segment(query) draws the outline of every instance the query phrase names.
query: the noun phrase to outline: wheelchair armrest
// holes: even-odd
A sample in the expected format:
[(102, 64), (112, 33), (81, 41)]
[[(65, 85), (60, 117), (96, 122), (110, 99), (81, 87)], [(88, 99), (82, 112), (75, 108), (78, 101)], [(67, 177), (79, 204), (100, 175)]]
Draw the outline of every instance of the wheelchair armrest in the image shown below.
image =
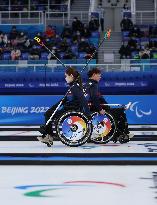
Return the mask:
[[(124, 107), (126, 105), (118, 104), (99, 104), (102, 106), (119, 106)], [(88, 103), (89, 106), (93, 105), (91, 104), (93, 103)]]
[[(123, 108), (126, 110), (128, 110), (130, 107), (132, 103), (130, 101), (129, 103), (125, 105), (123, 104), (99, 104), (102, 106), (115, 106)], [(92, 103), (88, 103), (89, 106), (92, 106)]]

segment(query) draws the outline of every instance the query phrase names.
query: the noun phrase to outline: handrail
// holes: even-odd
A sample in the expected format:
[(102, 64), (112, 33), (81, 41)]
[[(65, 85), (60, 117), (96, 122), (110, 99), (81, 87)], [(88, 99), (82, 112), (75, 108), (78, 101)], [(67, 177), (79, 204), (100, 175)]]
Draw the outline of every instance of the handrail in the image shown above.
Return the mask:
[[(15, 4), (11, 4), (11, 6), (18, 6), (18, 7), (27, 5), (29, 4), (23, 4), (19, 5)], [(56, 4), (52, 3), (50, 5), (68, 5), (68, 1), (67, 3)], [(39, 3), (38, 5), (47, 5), (49, 4), (44, 3), (46, 4), (42, 3), (42, 4)], [(4, 6), (4, 7), (9, 5), (6, 5), (0, 4), (0, 6)], [(34, 4), (33, 3), (33, 5), (34, 5)]]
[[(61, 25), (62, 23), (63, 25), (68, 22), (70, 24), (73, 19), (73, 16), (71, 19), (71, 14), (75, 14), (81, 21), (87, 20), (88, 19), (89, 12), (87, 11), (70, 11), (70, 13), (68, 12), (62, 12), (53, 11), (49, 12), (45, 12), (45, 16), (47, 17), (44, 17), (48, 20), (52, 20), (52, 22), (55, 21), (53, 22), (59, 21)], [(60, 18), (55, 18), (56, 15), (61, 15)], [(84, 18), (85, 14), (88, 17), (86, 18)]]
[[(19, 5), (15, 4), (12, 4), (8, 5), (10, 4), (6, 5), (1, 5), (0, 3), (0, 7), (7, 7), (8, 6), (9, 7), (10, 5), (10, 9), (12, 7), (17, 7), (15, 6), (20, 7), (28, 6), (26, 7), (29, 8), (29, 4), (23, 4)], [(64, 5), (68, 6), (68, 2), (66, 3), (57, 4), (51, 3), (49, 5), (52, 6), (64, 6)], [(48, 4), (47, 2), (47, 4), (45, 3), (40, 4), (39, 2), (38, 6), (48, 6)], [(31, 5), (35, 6), (37, 5), (33, 4)], [(31, 10), (29, 11), (34, 11), (32, 10)]]
[(0, 11), (1, 13), (5, 13), (9, 14), (9, 12), (12, 13), (18, 13), (16, 12), (20, 13), (18, 12), (23, 13), (30, 13), (28, 12), (35, 13), (42, 13), (44, 11), (24, 11), (18, 10), (20, 11)]
[(68, 25), (70, 21), (70, 17), (71, 5), (71, 0), (68, 0)]
[[(132, 63), (134, 64), (130, 63), (118, 63), (112, 64), (114, 63), (99, 64), (89, 64), (89, 66), (100, 66), (113, 65), (111, 66), (116, 65), (122, 65), (120, 66), (127, 65), (150, 65), (148, 64), (153, 65), (157, 65), (157, 63), (153, 63), (147, 62), (149, 63)], [(12, 63), (6, 64), (0, 64), (0, 68), (2, 66), (8, 66), (6, 67), (11, 66), (35, 66), (33, 65), (37, 66), (40, 66), (45, 65), (45, 63), (40, 63), (42, 64), (36, 63), (38, 64), (34, 63), (32, 64), (28, 63), (28, 64), (26, 63), (22, 64), (20, 60), (20, 64), (16, 63), (18, 64), (13, 64), (15, 63), (11, 64)], [(83, 66), (87, 63), (78, 64), (74, 64), (72, 63), (68, 64), (70, 63), (64, 65), (69, 66)], [(63, 66), (60, 64), (55, 64), (47, 63), (46, 62), (46, 66), (50, 66), (50, 65), (54, 67), (55, 66)], [(51, 60), (54, 61), (58, 61), (56, 60)], [(134, 58), (133, 60), (135, 60)]]
[(149, 13), (152, 12), (150, 13), (155, 12), (157, 11), (153, 10), (149, 10), (145, 11), (141, 10), (136, 10), (136, 13), (140, 13), (138, 12), (143, 13)]
[[(42, 24), (44, 23), (46, 25), (47, 20), (52, 20), (52, 25), (53, 23), (53, 21), (58, 23), (59, 20), (59, 23), (64, 25), (64, 24), (68, 22), (70, 24), (72, 20), (70, 17), (71, 14), (75, 14), (80, 20), (84, 22), (84, 21), (88, 20), (89, 16), (89, 11), (71, 11), (69, 10), (65, 12), (59, 11), (45, 11), (47, 12), (39, 11), (1, 11), (0, 14), (0, 24), (9, 24), (26, 24), (26, 20), (28, 19), (28, 20), (32, 19), (34, 21), (33, 24)], [(29, 21), (28, 22), (27, 24), (31, 24), (33, 22)], [(16, 22), (14, 21), (9, 21), (12, 19), (16, 20)], [(17, 15), (15, 16), (11, 16), (15, 14)], [(59, 15), (59, 18), (55, 16)], [(67, 8), (70, 9), (70, 8), (71, 7)]]
[[(111, 67), (118, 66), (121, 68), (125, 67), (126, 68), (127, 66), (127, 70), (120, 69), (118, 70), (128, 71), (128, 67), (130, 67), (129, 71), (130, 70), (131, 72), (131, 67), (136, 66), (140, 66), (138, 67), (142, 66), (143, 71), (144, 69), (144, 67), (147, 66), (157, 66), (157, 63), (125, 63), (121, 64), (89, 64), (88, 67), (100, 67), (102, 69), (104, 67), (108, 68), (107, 69), (108, 72), (109, 70), (110, 65)], [(3, 67), (15, 67), (23, 69), (23, 67), (36, 67), (41, 66), (46, 67), (44, 66), (49, 67), (53, 67), (51, 68), (58, 67), (62, 67), (62, 64), (47, 63), (45, 64), (46, 63), (37, 64), (33, 63), (35, 64), (25, 64), (19, 63), (21, 64), (0, 64), (0, 70), (2, 66)], [(70, 63), (72, 64), (65, 64), (65, 66), (75, 66), (73, 67), (84, 66), (85, 64), (86, 63), (82, 64), (76, 64)]]
[[(149, 20), (149, 24), (156, 24), (157, 22), (156, 15), (157, 17), (157, 12), (154, 7), (154, 10), (141, 11), (139, 10), (134, 13), (132, 13), (132, 18), (135, 24), (136, 23), (138, 22), (136, 21), (140, 21), (141, 24), (146, 24), (147, 22), (147, 25)], [(153, 16), (149, 18), (147, 17), (149, 16), (144, 16), (148, 14), (152, 14)]]
[[(36, 21), (32, 24), (43, 24), (44, 20), (44, 12), (42, 11), (8, 11), (10, 12), (6, 11), (1, 11), (0, 14), (0, 24), (3, 24), (3, 20), (5, 25), (8, 24), (31, 24), (33, 23), (31, 21), (27, 21), (27, 23), (26, 22), (27, 18), (29, 20), (31, 19)], [(16, 22), (14, 21), (9, 21), (12, 19), (16, 20)], [(15, 15), (16, 13), (16, 16), (12, 16), (10, 15)], [(32, 17), (31, 15), (32, 13)]]
[(131, 6), (132, 20), (135, 25), (135, 20), (136, 6), (136, 0), (132, 0), (131, 2)]
[[(156, 12), (157, 11), (157, 0), (154, 0), (154, 8), (155, 10)], [(155, 19), (155, 23), (157, 23), (157, 13), (155, 12)]]

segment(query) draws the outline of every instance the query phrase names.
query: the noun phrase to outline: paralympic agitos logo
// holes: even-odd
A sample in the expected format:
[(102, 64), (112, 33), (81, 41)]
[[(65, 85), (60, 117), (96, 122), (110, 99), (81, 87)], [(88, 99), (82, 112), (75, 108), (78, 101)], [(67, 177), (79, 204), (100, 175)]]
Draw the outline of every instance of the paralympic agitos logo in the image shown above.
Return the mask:
[(130, 107), (130, 111), (135, 112), (137, 117), (140, 118), (144, 116), (148, 116), (152, 114), (152, 110), (150, 109), (146, 111), (144, 111), (141, 109), (140, 109), (138, 105), (140, 102), (136, 101), (137, 102), (132, 103)]
[(70, 191), (77, 188), (77, 189), (86, 188), (89, 190), (90, 186), (92, 188), (96, 186), (102, 186), (101, 188), (103, 188), (103, 186), (112, 186), (114, 188), (125, 188), (126, 186), (122, 184), (113, 182), (101, 181), (66, 181), (60, 184), (38, 184), (30, 185), (16, 186), (15, 189), (23, 190), (26, 191), (22, 194), (25, 196), (30, 197), (56, 197), (56, 191), (59, 190), (70, 189)]

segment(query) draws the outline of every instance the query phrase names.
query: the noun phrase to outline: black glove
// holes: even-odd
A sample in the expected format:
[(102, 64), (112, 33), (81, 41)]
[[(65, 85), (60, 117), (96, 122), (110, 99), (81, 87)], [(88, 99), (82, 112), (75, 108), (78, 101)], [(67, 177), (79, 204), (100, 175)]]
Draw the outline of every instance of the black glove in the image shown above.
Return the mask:
[(87, 114), (89, 115), (86, 114), (85, 116), (87, 117), (90, 122), (92, 119), (91, 115)]

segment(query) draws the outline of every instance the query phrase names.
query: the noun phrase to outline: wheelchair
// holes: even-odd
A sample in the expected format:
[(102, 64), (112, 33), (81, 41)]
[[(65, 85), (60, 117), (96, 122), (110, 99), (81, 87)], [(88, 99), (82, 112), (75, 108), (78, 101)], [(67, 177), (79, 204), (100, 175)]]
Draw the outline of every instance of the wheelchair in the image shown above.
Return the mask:
[[(92, 115), (92, 121), (93, 131), (90, 139), (91, 139), (92, 142), (99, 144), (105, 144), (109, 142), (110, 141), (117, 142), (118, 140), (121, 144), (129, 142), (128, 130), (128, 126), (127, 121), (125, 115), (125, 110), (129, 109), (131, 103), (126, 104), (128, 105), (114, 104), (101, 104), (105, 111), (105, 115), (102, 115), (96, 112), (95, 111)], [(117, 114), (117, 118), (116, 116)]]
[[(50, 123), (51, 123), (51, 135), (54, 136), (54, 133), (56, 137), (59, 138), (62, 143), (66, 145), (72, 147), (76, 147), (85, 144), (90, 137), (92, 133), (92, 126), (91, 122), (87, 116), (85, 114), (78, 110), (65, 110), (65, 111), (56, 116), (52, 114), (52, 116), (48, 123), (45, 125), (40, 126), (40, 131), (38, 131), (42, 134), (47, 135), (47, 124)], [(43, 142), (49, 147), (53, 146), (52, 145), (51, 141), (47, 142)]]
[[(66, 111), (56, 119), (55, 116), (51, 123), (52, 129), (52, 136), (54, 132), (56, 136), (56, 137), (60, 139), (62, 143), (66, 145), (71, 147), (75, 147), (80, 146), (84, 144), (90, 139), (93, 143), (102, 144), (108, 143), (110, 141), (124, 143), (129, 142), (129, 138), (125, 133), (125, 129), (121, 125), (122, 121), (124, 121), (123, 116), (119, 116), (117, 121), (114, 116), (113, 113), (118, 109), (124, 109), (126, 110), (128, 106), (117, 104), (110, 104), (104, 105), (106, 104), (103, 105), (108, 107), (108, 111), (107, 108), (104, 116), (96, 112), (93, 112), (90, 121), (89, 119), (86, 115), (78, 110), (70, 110)], [(109, 108), (110, 105), (116, 106), (119, 108)], [(51, 143), (47, 143), (47, 147), (51, 147)]]

